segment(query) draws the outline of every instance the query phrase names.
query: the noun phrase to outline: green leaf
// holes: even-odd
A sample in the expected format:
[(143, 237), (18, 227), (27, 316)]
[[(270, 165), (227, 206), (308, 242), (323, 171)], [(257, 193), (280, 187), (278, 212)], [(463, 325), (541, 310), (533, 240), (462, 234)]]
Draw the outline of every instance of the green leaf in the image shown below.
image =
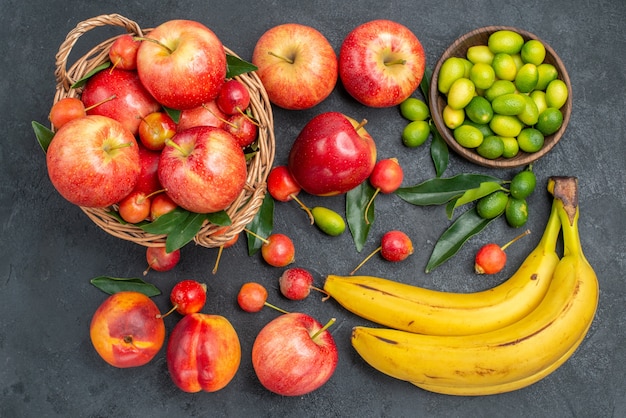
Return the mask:
[(500, 179), (486, 175), (467, 173), (463, 173), (452, 177), (446, 178), (435, 178), (427, 180), (417, 185), (400, 188), (394, 193), (409, 203), (420, 206), (446, 204), (451, 200), (460, 196), (469, 189), (477, 187), (483, 182), (493, 181), (494, 182), (503, 182)]
[(159, 218), (152, 222), (138, 226), (144, 231), (153, 234), (159, 235), (164, 234), (168, 234), (176, 230), (192, 213), (179, 207), (178, 207), (170, 212), (160, 216)]
[(101, 64), (86, 74), (80, 79), (74, 83), (71, 87), (73, 89), (81, 87), (86, 83), (88, 79), (97, 73), (107, 68), (111, 65), (110, 61), (104, 62), (106, 63)]
[(54, 136), (54, 132), (45, 126), (38, 122), (32, 120), (31, 124), (36, 136), (38, 142), (45, 154)]
[(490, 181), (481, 183), (478, 187), (466, 190), (460, 197), (452, 200), (448, 204), (447, 210), (448, 218), (450, 219), (452, 218), (454, 209), (465, 204), (472, 202), (490, 194), (498, 190), (506, 190), (502, 187), (500, 182)]
[(447, 168), (449, 161), (449, 150), (448, 146), (431, 119), (429, 122), (430, 129), (433, 139), (432, 139), (430, 148), (431, 158), (435, 167), (436, 177), (441, 177)]
[(164, 111), (168, 114), (173, 121), (177, 124), (179, 123), (180, 117), (182, 112), (179, 110), (174, 109), (163, 106)]
[(134, 291), (142, 293), (149, 297), (160, 295), (161, 291), (157, 287), (138, 278), (116, 278), (105, 276), (100, 276), (93, 279), (89, 282), (99, 289), (108, 294), (112, 294), (123, 291)]
[(428, 68), (425, 68), (424, 74), (422, 80), (420, 84), (420, 88), (425, 100), (426, 104), (429, 104), (429, 92), (432, 76), (432, 69)]
[(468, 239), (481, 231), (490, 223), (497, 218), (489, 219), (480, 218), (475, 207), (460, 215), (455, 221), (441, 236), (436, 243), (426, 267), (425, 272), (429, 273), (456, 254)]
[(181, 248), (192, 240), (200, 230), (207, 219), (206, 214), (192, 213), (190, 211), (190, 215), (186, 217), (183, 221), (179, 223), (178, 227), (168, 233), (166, 240), (166, 244), (165, 248), (168, 253)]
[(274, 200), (269, 193), (266, 193), (262, 204), (254, 218), (246, 227), (247, 231), (246, 232), (248, 248), (248, 254), (251, 256), (255, 254), (261, 247), (263, 243), (261, 239), (249, 233), (248, 230), (261, 237), (266, 237), (270, 235), (273, 229), (274, 204)]
[(256, 66), (248, 62), (230, 54), (226, 54), (227, 62), (227, 71), (226, 78), (232, 78), (238, 75), (258, 70)]
[(223, 226), (228, 226), (232, 224), (232, 220), (226, 212), (222, 210), (222, 211), (211, 213), (206, 214), (206, 219), (210, 222), (216, 225)]
[(368, 181), (364, 181), (360, 185), (346, 193), (346, 219), (352, 235), (356, 248), (358, 252), (362, 251), (371, 227), (375, 218), (374, 201), (370, 206), (367, 215), (367, 222), (366, 219), (365, 208), (372, 197), (375, 193), (375, 190)]

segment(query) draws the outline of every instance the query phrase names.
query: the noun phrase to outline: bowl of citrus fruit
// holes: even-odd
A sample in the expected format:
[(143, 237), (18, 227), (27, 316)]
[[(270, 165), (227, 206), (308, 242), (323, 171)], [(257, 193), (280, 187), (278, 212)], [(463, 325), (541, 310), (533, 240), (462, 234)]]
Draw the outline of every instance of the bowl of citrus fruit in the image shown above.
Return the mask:
[(563, 62), (549, 45), (530, 32), (517, 28), (505, 26), (489, 26), (474, 30), (458, 38), (442, 55), (434, 68), (429, 93), (429, 100), (433, 121), (446, 142), (456, 153), (477, 164), (488, 167), (507, 168), (523, 166), (537, 160), (550, 151), (562, 137), (570, 119), (572, 103), (571, 84)]

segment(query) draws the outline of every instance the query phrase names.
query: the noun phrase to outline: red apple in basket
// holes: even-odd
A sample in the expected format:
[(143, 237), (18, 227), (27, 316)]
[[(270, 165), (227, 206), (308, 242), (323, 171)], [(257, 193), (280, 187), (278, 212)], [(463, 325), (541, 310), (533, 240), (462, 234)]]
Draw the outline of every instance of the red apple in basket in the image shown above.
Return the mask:
[(368, 178), (375, 165), (377, 153), (374, 141), (364, 127), (351, 118), (338, 112), (325, 112), (311, 119), (302, 130), (292, 145), (288, 159), (288, 167), (294, 179), (309, 194), (326, 196), (344, 193), (352, 189)]
[(226, 209), (237, 197), (243, 189), (247, 176), (247, 167), (244, 153), (233, 137), (227, 132), (219, 128), (204, 126), (199, 126), (178, 132), (172, 139), (167, 141), (159, 163), (159, 179), (171, 199), (182, 208), (198, 213), (211, 213)]
[(143, 40), (137, 54), (137, 69), (140, 79), (150, 93), (162, 104), (167, 107), (180, 110), (196, 107), (216, 98), (225, 79), (227, 70), (226, 55), (223, 45), (214, 32), (199, 22), (188, 20), (170, 20), (158, 26), (147, 35), (148, 40)]
[[(338, 356), (336, 344), (331, 334), (316, 320), (310, 316), (303, 313), (286, 313), (272, 320), (258, 334), (252, 347), (252, 361), (255, 372), (262, 385), (267, 389), (275, 393), (285, 396), (299, 396), (316, 390), (328, 381), (335, 371), (338, 360)], [(327, 326), (335, 321), (331, 320)]]
[(133, 191), (145, 193), (147, 195), (156, 191), (162, 189), (158, 176), (158, 166), (161, 153), (158, 151), (149, 150), (138, 141), (138, 146), (140, 165), (141, 169), (137, 182)]
[(332, 47), (326, 38), (318, 31), (311, 27), (294, 23), (289, 23), (272, 27), (260, 37), (253, 51), (252, 62), (258, 68), (257, 73), (262, 81), (271, 102), (280, 107), (292, 110), (300, 110), (310, 108), (319, 103), (329, 96), (336, 84), (338, 77), (338, 68), (337, 57)]
[(215, 100), (212, 100), (199, 106), (181, 111), (177, 127), (177, 131), (181, 131), (192, 127), (201, 126), (212, 126), (221, 128), (225, 125), (225, 121), (228, 117), (225, 113), (220, 110)]
[(136, 184), (140, 173), (140, 165), (138, 147), (135, 137), (120, 123), (108, 117), (92, 115), (70, 121), (57, 131), (50, 144), (46, 155), (48, 174), (53, 185), (64, 198), (77, 205), (87, 207), (107, 207), (118, 202), (132, 191)]
[(120, 122), (134, 135), (136, 135), (142, 118), (161, 109), (161, 105), (152, 97), (140, 82), (137, 72), (117, 69), (105, 69), (91, 77), (87, 82), (81, 95), (81, 99), (87, 108), (93, 107), (88, 110), (86, 114), (107, 116)]
[(397, 105), (410, 96), (420, 84), (425, 70), (425, 55), (423, 47), (417, 37), (406, 27), (396, 22), (382, 19), (368, 22), (357, 27), (347, 35), (342, 44), (339, 55), (339, 72), (341, 80), (348, 93), (361, 103), (367, 106), (376, 107), (388, 107)]

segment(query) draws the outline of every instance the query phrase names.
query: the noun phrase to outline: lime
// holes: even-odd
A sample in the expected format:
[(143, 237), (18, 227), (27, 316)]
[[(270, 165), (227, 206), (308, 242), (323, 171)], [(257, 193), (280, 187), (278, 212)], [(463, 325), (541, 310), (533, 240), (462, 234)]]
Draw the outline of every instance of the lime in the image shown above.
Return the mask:
[(531, 169), (527, 169), (520, 172), (515, 175), (511, 181), (510, 186), (510, 193), (513, 198), (520, 199), (524, 199), (528, 197), (534, 190), (536, 186), (536, 177)]
[(530, 126), (537, 124), (539, 112), (536, 104), (530, 96), (526, 95), (521, 95), (526, 103), (524, 110), (516, 115), (525, 125)]
[(488, 123), (483, 124), (479, 123), (477, 123), (469, 119), (465, 119), (462, 124), (470, 125), (475, 127), (480, 130), (484, 137), (491, 135), (495, 135), (494, 134), (490, 127)]
[(402, 140), (404, 145), (410, 148), (414, 148), (419, 146), (423, 144), (428, 138), (430, 134), (430, 129), (429, 125), (427, 121), (419, 120), (414, 121), (406, 125), (402, 133)]
[(493, 60), (492, 65), (497, 78), (500, 79), (512, 81), (514, 80), (517, 72), (517, 67), (514, 60), (511, 55), (504, 53), (496, 53)]
[(414, 121), (424, 121), (430, 116), (430, 112), (428, 106), (425, 102), (414, 97), (410, 97), (400, 103), (400, 109), (402, 116), (409, 120)]
[(465, 113), (464, 109), (453, 109), (447, 104), (442, 111), (442, 115), (444, 123), (449, 129), (454, 129), (460, 126), (464, 122), (465, 118)]
[(480, 217), (484, 219), (492, 219), (503, 213), (506, 209), (509, 198), (508, 194), (500, 190), (492, 193), (479, 199), (476, 205), (477, 212)]
[(457, 57), (450, 57), (444, 61), (440, 68), (437, 82), (439, 91), (444, 94), (447, 94), (453, 82), (465, 75), (465, 68), (464, 59)]
[(462, 146), (466, 148), (475, 148), (479, 146), (482, 142), (484, 137), (481, 131), (477, 128), (473, 126), (469, 125), (462, 125), (453, 130), (453, 134), (456, 141)]
[(471, 101), (475, 94), (475, 86), (473, 82), (467, 78), (463, 77), (454, 81), (450, 87), (447, 97), (447, 102), (450, 107), (457, 110), (462, 109)]
[(346, 228), (345, 222), (341, 215), (334, 211), (325, 207), (313, 207), (311, 210), (315, 223), (322, 231), (331, 236), (337, 236), (342, 234)]
[(517, 71), (525, 64), (522, 59), (520, 54), (519, 53), (517, 54), (512, 54), (511, 57), (512, 57), (516, 67)]
[(502, 157), (507, 158), (512, 158), (516, 156), (519, 152), (519, 145), (517, 139), (513, 137), (501, 137), (504, 147)]
[(490, 127), (496, 135), (507, 137), (517, 137), (524, 125), (516, 116), (494, 114), (494, 115), (490, 123)]
[(517, 137), (518, 144), (520, 149), (525, 152), (531, 153), (539, 151), (543, 147), (544, 141), (544, 135), (537, 129), (528, 127), (523, 129), (522, 130)]
[(528, 207), (527, 203), (525, 199), (516, 199), (512, 197), (508, 199), (505, 210), (505, 216), (508, 224), (512, 227), (517, 228), (525, 225), (528, 219)]
[(538, 90), (545, 90), (550, 82), (558, 78), (558, 72), (555, 66), (551, 64), (547, 63), (543, 63), (537, 66), (538, 74), (538, 80), (537, 84), (535, 88)]
[(515, 80), (515, 84), (519, 92), (524, 93), (528, 93), (535, 89), (538, 81), (538, 74), (537, 65), (530, 63), (526, 63), (519, 69), (516, 75)]
[(484, 96), (487, 100), (492, 101), (497, 97), (501, 95), (506, 94), (514, 93), (516, 90), (515, 84), (511, 81), (507, 80), (496, 80), (491, 87), (484, 91)]
[(475, 64), (480, 63), (491, 65), (495, 54), (491, 51), (487, 45), (475, 45), (468, 48), (466, 55), (468, 60), (475, 65)]
[(496, 159), (502, 156), (504, 149), (504, 144), (501, 137), (495, 135), (491, 135), (484, 138), (481, 144), (476, 148), (476, 152), (481, 156), (487, 159)]
[(471, 67), (472, 69), (473, 63), (466, 59), (462, 59), (464, 66), (465, 71), (464, 72), (464, 76), (465, 78), (469, 78)]
[(535, 103), (537, 107), (538, 113), (541, 114), (547, 107), (546, 96), (544, 91), (536, 90), (532, 92), (528, 95), (532, 98)]
[(492, 86), (495, 81), (495, 72), (492, 66), (485, 63), (479, 62), (474, 64), (470, 70), (469, 79), (475, 84), (476, 88), (481, 89), (487, 89)]
[(568, 96), (568, 91), (566, 83), (562, 80), (556, 79), (550, 82), (546, 88), (546, 102), (548, 107), (559, 109), (566, 103)]
[(496, 54), (498, 53), (515, 54), (520, 52), (524, 43), (524, 40), (522, 36), (516, 32), (508, 30), (500, 30), (491, 34), (488, 39), (488, 46), (490, 50)]
[(524, 43), (521, 49), (521, 57), (524, 62), (533, 64), (537, 66), (543, 63), (546, 55), (546, 50), (544, 45), (538, 40), (529, 40)]
[(557, 132), (560, 128), (563, 122), (563, 115), (559, 109), (549, 107), (539, 114), (538, 121), (536, 127), (543, 135), (547, 136)]
[(502, 115), (516, 115), (520, 113), (525, 109), (526, 105), (526, 101), (523, 96), (523, 95), (515, 93), (505, 94), (499, 96), (494, 99), (491, 103), (494, 113)]
[(474, 96), (465, 108), (465, 112), (467, 117), (472, 121), (479, 124), (486, 124), (490, 121), (494, 114), (491, 103), (488, 100), (481, 96)]

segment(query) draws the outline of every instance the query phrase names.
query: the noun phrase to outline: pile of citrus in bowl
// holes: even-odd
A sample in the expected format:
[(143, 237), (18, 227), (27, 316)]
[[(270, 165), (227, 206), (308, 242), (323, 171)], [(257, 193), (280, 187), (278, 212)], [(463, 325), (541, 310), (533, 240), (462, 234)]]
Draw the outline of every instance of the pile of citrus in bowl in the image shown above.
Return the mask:
[(545, 43), (533, 36), (522, 36), (521, 31), (505, 28), (488, 32), (477, 30), (476, 36), (460, 38), (442, 57), (435, 70), (431, 92), (437, 100), (431, 100), (435, 122), (449, 144), (462, 150), (464, 155), (474, 157), (476, 162), (488, 165), (490, 161), (510, 161), (518, 165), (537, 159), (551, 148), (563, 132), (569, 116), (571, 97), (569, 82), (561, 62)]

